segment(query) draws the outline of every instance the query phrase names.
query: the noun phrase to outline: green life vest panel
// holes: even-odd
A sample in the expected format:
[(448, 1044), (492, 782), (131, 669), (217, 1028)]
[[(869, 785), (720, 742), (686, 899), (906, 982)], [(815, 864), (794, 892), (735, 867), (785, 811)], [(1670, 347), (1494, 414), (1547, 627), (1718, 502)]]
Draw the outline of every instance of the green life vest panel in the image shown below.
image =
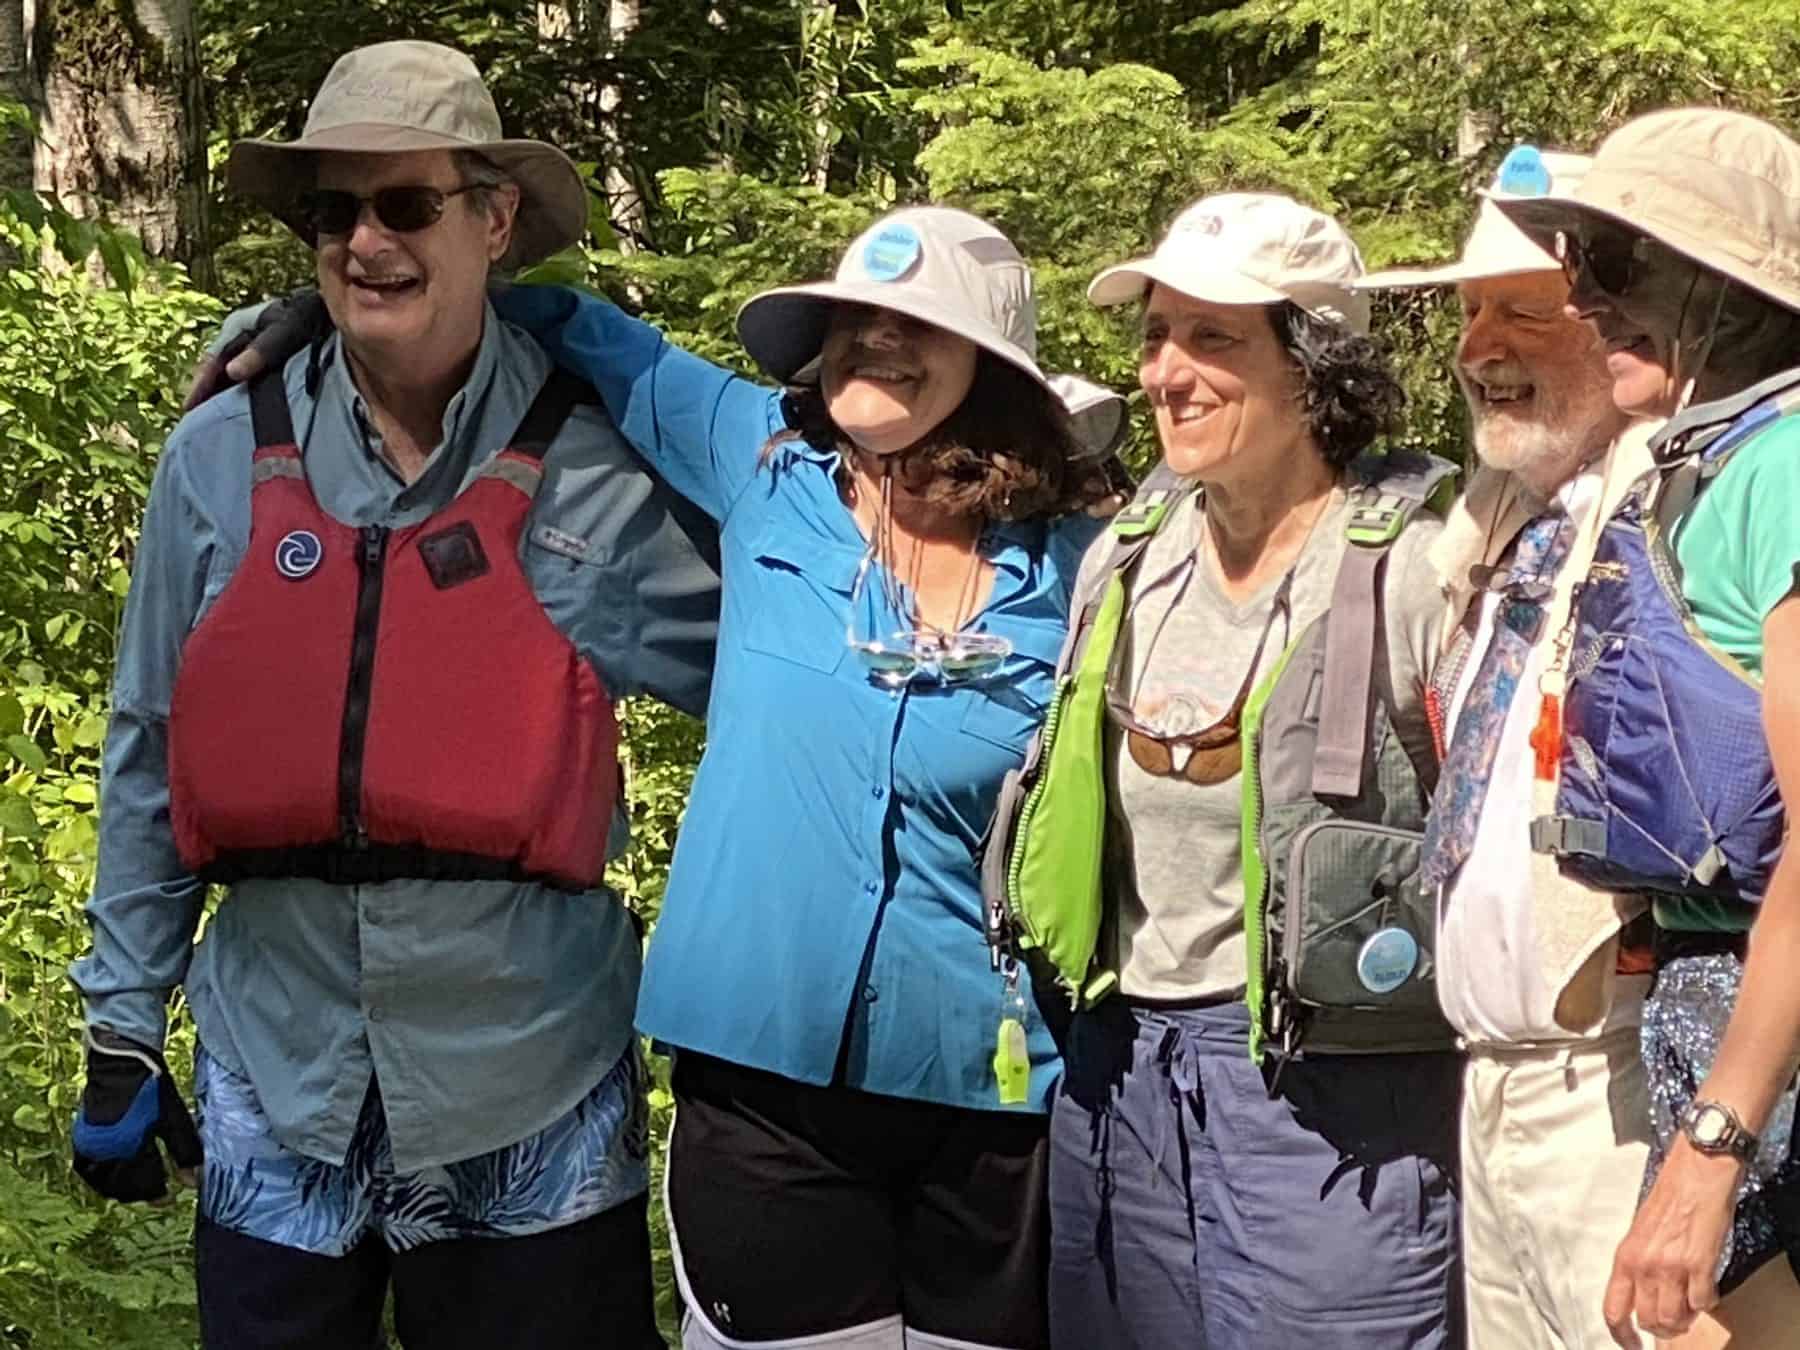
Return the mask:
[[(1434, 765), (1415, 766), (1398, 737), (1374, 673), (1383, 653), (1382, 591), (1388, 551), (1417, 511), (1447, 485), (1454, 467), (1425, 455), (1367, 455), (1351, 467), (1352, 513), (1330, 610), (1297, 635), (1245, 707), (1243, 849), (1249, 952), (1247, 979), (1254, 1056), (1271, 1036), (1286, 1053), (1442, 1049), (1454, 1039), (1437, 1008), (1433, 966), (1434, 908), (1417, 884), (1418, 851)], [(1059, 670), (1052, 712), (1021, 769), (1007, 779), (983, 862), (989, 936), (997, 955), (1016, 954), (1079, 1010), (1115, 989), (1118, 977), (1100, 940), (1112, 901), (1102, 871), (1106, 814), (1105, 685), (1125, 610), (1125, 575), (1189, 485), (1160, 467), (1113, 526), (1108, 560), (1084, 579)]]

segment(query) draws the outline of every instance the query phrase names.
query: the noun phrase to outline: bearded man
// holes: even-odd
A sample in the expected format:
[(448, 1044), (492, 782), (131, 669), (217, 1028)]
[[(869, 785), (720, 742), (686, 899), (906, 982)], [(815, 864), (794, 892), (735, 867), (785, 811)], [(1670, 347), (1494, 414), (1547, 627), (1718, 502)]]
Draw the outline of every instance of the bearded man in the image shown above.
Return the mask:
[[(1570, 191), (1589, 161), (1521, 145), (1502, 164), (1459, 261), (1434, 270), (1372, 273), (1365, 287), (1455, 286), (1464, 319), (1454, 373), (1470, 408), (1478, 467), (1433, 554), (1453, 617), (1430, 697), (1445, 762), (1426, 837), (1423, 880), (1438, 894), (1437, 980), (1441, 1003), (1469, 1050), (1462, 1109), (1463, 1223), (1470, 1344), (1521, 1350), (1581, 1350), (1608, 1342), (1601, 1310), (1613, 1244), (1630, 1227), (1648, 1147), (1649, 1113), (1637, 1037), (1649, 969), (1642, 901), (1568, 880), (1531, 841), (1531, 823), (1555, 792), (1554, 733), (1568, 656), (1566, 634), (1571, 590), (1588, 569), (1599, 525), (1648, 463), (1649, 424), (1630, 422), (1613, 404), (1604, 348), (1593, 328), (1566, 310), (1568, 286), (1559, 263), (1505, 219), (1493, 199)], [(1508, 679), (1517, 692), (1508, 705), (1493, 692)]]

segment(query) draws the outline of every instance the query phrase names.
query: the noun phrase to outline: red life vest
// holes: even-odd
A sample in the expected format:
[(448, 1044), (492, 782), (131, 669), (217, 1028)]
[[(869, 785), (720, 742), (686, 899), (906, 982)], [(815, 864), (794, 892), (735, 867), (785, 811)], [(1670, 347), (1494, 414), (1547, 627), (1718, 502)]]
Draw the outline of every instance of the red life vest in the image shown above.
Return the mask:
[(417, 525), (350, 527), (325, 514), (309, 489), (279, 370), (251, 387), (254, 431), (251, 528), (247, 553), (226, 588), (184, 644), (167, 733), (172, 825), (183, 864), (208, 881), (302, 875), (350, 885), (401, 878), (538, 880), (580, 890), (598, 883), (619, 785), (616, 714), (598, 673), (548, 616), (519, 565), (519, 541), (543, 475), (542, 457), (584, 390), (568, 376), (551, 376), (510, 442), (452, 503)]

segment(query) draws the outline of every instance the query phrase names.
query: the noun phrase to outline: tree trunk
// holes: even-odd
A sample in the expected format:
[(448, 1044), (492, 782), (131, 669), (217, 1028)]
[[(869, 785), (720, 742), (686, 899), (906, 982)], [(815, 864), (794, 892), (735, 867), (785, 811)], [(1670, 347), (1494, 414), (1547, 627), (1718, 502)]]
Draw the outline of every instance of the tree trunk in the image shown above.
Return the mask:
[[(600, 131), (606, 150), (603, 185), (610, 219), (614, 225), (621, 251), (634, 252), (647, 237), (648, 222), (646, 205), (632, 172), (628, 149), (619, 131), (618, 111), (622, 102), (622, 91), (617, 83), (601, 88), (598, 99)], [(609, 55), (615, 63), (621, 48), (640, 25), (640, 0), (608, 0)]]
[[(834, 140), (830, 114), (831, 106), (838, 93), (839, 81), (836, 67), (835, 30), (838, 6), (830, 0), (808, 0), (802, 19), (802, 38), (800, 54), (803, 81), (808, 86), (807, 107), (811, 136), (807, 150), (806, 181), (822, 191), (828, 187)], [(829, 59), (829, 64), (820, 61), (821, 56)]]
[(76, 214), (105, 217), (139, 235), (149, 256), (184, 263), (197, 284), (208, 289), (216, 283), (206, 224), (205, 124), (198, 45), (191, 0), (39, 0), (38, 31), (30, 36), (43, 79), (43, 144), (38, 147), (36, 185)]
[[(26, 0), (0, 0), (0, 101), (14, 104), (34, 113), (38, 108), (40, 97), (31, 63), (27, 39)], [(26, 129), (8, 124), (0, 129), (0, 188), (32, 188), (33, 182), (32, 137)]]

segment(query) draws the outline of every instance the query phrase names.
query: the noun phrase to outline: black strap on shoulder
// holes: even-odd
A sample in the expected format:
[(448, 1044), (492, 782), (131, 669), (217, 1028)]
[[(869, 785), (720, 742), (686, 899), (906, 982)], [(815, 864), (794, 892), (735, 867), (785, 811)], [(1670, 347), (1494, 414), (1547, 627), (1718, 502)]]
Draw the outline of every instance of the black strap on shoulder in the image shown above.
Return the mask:
[(281, 367), (277, 366), (258, 377), (250, 385), (250, 394), (253, 430), (257, 449), (281, 446), (297, 446)]
[(577, 377), (560, 369), (553, 371), (535, 397), (509, 442), (510, 450), (540, 462), (576, 405), (596, 401), (591, 387)]

